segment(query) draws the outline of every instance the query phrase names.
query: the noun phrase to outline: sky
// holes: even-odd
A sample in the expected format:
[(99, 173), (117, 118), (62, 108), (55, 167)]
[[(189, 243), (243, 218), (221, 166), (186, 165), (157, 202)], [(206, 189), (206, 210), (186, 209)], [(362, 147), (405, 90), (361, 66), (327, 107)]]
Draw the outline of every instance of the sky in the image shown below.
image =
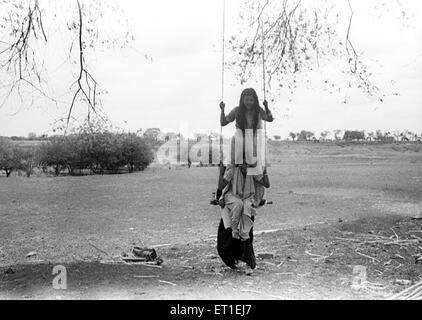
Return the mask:
[[(89, 64), (102, 88), (108, 92), (102, 97), (103, 109), (113, 123), (129, 131), (157, 127), (165, 131), (180, 132), (187, 136), (195, 132), (219, 131), (219, 103), (221, 99), (221, 72), (222, 0), (169, 0), (147, 1), (124, 0), (119, 2), (127, 17), (135, 39), (128, 47), (121, 49), (101, 50), (90, 56)], [(409, 20), (410, 27), (404, 27), (390, 14), (384, 12), (382, 18), (377, 17), (378, 10), (369, 8), (378, 0), (365, 1), (352, 0), (355, 12), (355, 17), (352, 35), (354, 43), (369, 61), (380, 61), (373, 66), (375, 77), (389, 92), (399, 92), (399, 96), (388, 96), (382, 103), (355, 90), (350, 90), (347, 104), (341, 103), (344, 98), (323, 92), (321, 87), (316, 81), (311, 89), (300, 87), (293, 95), (269, 93), (274, 102), (269, 105), (277, 121), (268, 125), (268, 134), (286, 136), (292, 131), (296, 132), (305, 129), (318, 133), (325, 130), (344, 129), (357, 129), (371, 131), (378, 129), (391, 131), (408, 129), (422, 134), (422, 3), (417, 0), (402, 1), (413, 16)], [(63, 98), (57, 106), (45, 101), (29, 108), (29, 98), (22, 101), (16, 100), (0, 109), (0, 135), (15, 135), (26, 136), (30, 131), (38, 134), (51, 133), (52, 123), (67, 112), (70, 101)], [(225, 101), (228, 109), (236, 107), (243, 87), (226, 69)], [(227, 36), (236, 29), (240, 0), (226, 1), (227, 21)], [(52, 77), (52, 85), (66, 91), (73, 76), (72, 71), (65, 68)], [(53, 47), (49, 49), (51, 54), (64, 51), (67, 45), (65, 37), (56, 38)], [(74, 113), (82, 114), (87, 111), (79, 107)], [(257, 92), (262, 98), (262, 90), (258, 84)], [(152, 58), (145, 60), (145, 54)]]

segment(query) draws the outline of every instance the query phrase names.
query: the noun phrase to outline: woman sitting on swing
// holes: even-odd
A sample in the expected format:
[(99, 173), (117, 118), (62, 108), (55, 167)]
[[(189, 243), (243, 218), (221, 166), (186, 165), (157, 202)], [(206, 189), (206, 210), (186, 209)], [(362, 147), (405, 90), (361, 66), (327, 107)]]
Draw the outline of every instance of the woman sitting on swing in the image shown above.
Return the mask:
[[(254, 166), (246, 162), (245, 147), (241, 156), (242, 161), (239, 163), (239, 157), (232, 152), (232, 164), (227, 167), (224, 174), (221, 189), (224, 189), (220, 198), (220, 202), (222, 207), (222, 217), (218, 232), (218, 239), (217, 248), (220, 256), (226, 265), (235, 270), (238, 260), (244, 261), (253, 270), (256, 266), (255, 256), (252, 243), (253, 241), (253, 226), (257, 208), (263, 205), (264, 188), (269, 188), (270, 184), (265, 166), (261, 161), (262, 170), (255, 171), (255, 174), (248, 174), (248, 170)], [(256, 93), (254, 89), (247, 89), (242, 92), (240, 100), (239, 106), (230, 112), (226, 118), (224, 111), (225, 106), (223, 102), (220, 104), (221, 112), (221, 125), (224, 126), (236, 120), (236, 128), (243, 133), (243, 139), (245, 136), (245, 130), (253, 130), (253, 136), (255, 141), (257, 130), (262, 129), (262, 121), (272, 122), (273, 118), (266, 101), (264, 101), (265, 111), (259, 106), (259, 101)], [(256, 145), (256, 149), (261, 150), (263, 146)], [(245, 144), (245, 138), (242, 143)]]

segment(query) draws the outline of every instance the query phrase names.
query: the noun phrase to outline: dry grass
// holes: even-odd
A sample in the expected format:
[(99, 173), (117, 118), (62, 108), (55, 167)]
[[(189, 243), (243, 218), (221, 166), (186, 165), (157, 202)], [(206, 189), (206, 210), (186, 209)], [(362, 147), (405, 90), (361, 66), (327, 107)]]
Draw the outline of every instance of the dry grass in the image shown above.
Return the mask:
[[(219, 218), (218, 208), (208, 206), (210, 196), (216, 186), (217, 168), (157, 169), (131, 175), (45, 178), (0, 178), (0, 266), (20, 269), (17, 277), (1, 274), (0, 292), (7, 296), (12, 294), (13, 288), (21, 288), (18, 295), (45, 298), (52, 294), (45, 285), (49, 285), (51, 270), (43, 276), (34, 275), (34, 270), (49, 270), (48, 264), (64, 263), (85, 273), (78, 271), (75, 286), (68, 294), (70, 298), (82, 294), (92, 298), (112, 288), (113, 295), (118, 295), (128, 289), (132, 298), (138, 288), (123, 278), (132, 278), (144, 269), (116, 266), (99, 268), (96, 262), (110, 258), (92, 247), (90, 243), (114, 256), (129, 250), (133, 244), (150, 246), (168, 243), (172, 246), (157, 249), (164, 260), (163, 269), (154, 271), (152, 275), (176, 284), (166, 291), (168, 299), (184, 293), (187, 297), (207, 297), (207, 292), (215, 292), (218, 298), (222, 287), (228, 295), (240, 292), (233, 289), (244, 282), (244, 276), (228, 273), (217, 259), (207, 257), (215, 254), (215, 243), (208, 237), (215, 234)], [(313, 298), (344, 298), (379, 297), (400, 289), (394, 283), (394, 279), (407, 277), (415, 281), (419, 265), (411, 264), (411, 254), (417, 254), (416, 240), (395, 225), (418, 215), (422, 204), (422, 154), (412, 151), (394, 151), (391, 146), (329, 146), (306, 144), (282, 144), (271, 149), (272, 165), (270, 169), (272, 188), (266, 197), (276, 203), (262, 210), (257, 219), (256, 230), (281, 228), (286, 231), (257, 237), (256, 251), (276, 251), (276, 261), (261, 262), (257, 274), (250, 279), (255, 290), (274, 296)], [(381, 283), (386, 290), (375, 293), (356, 293), (350, 290), (351, 266), (355, 264), (366, 264), (370, 270), (371, 283)], [(376, 269), (397, 253), (406, 259), (401, 267), (388, 271)], [(398, 233), (403, 246), (387, 245), (389, 251), (384, 255), (372, 250), (371, 243), (384, 248), (387, 241), (396, 241), (390, 227)], [(159, 286), (152, 284), (147, 286), (140, 298), (149, 298), (163, 293), (163, 281)], [(243, 289), (250, 290), (239, 297), (256, 297), (245, 283)], [(362, 227), (371, 227), (376, 234), (369, 237)], [(152, 279), (138, 278), (135, 283), (145, 285)], [(31, 251), (37, 251), (37, 256), (28, 259), (24, 256)], [(29, 289), (24, 286), (33, 277), (35, 285)], [(110, 280), (121, 269), (123, 275)], [(420, 223), (410, 227), (420, 229)], [(394, 220), (384, 219), (394, 215)], [(339, 253), (348, 258), (338, 258)], [(103, 280), (112, 283), (103, 285)], [(184, 267), (195, 266), (193, 270)]]

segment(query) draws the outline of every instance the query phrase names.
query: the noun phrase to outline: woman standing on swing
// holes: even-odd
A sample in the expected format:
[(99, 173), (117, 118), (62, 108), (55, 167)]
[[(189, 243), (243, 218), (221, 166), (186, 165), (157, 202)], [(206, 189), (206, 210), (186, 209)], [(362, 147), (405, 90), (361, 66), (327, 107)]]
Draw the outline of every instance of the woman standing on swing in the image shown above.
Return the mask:
[(258, 129), (263, 129), (263, 121), (272, 122), (274, 119), (271, 112), (268, 107), (268, 102), (265, 100), (263, 103), (265, 110), (260, 107), (258, 97), (256, 92), (253, 88), (248, 88), (243, 91), (240, 98), (239, 106), (235, 108), (226, 116), (225, 113), (225, 103), (223, 102), (220, 103), (221, 114), (220, 119), (220, 123), (222, 127), (227, 125), (236, 120), (236, 128), (243, 131), (247, 129), (252, 129), (255, 131)]
[[(253, 244), (253, 227), (257, 208), (263, 205), (264, 188), (269, 188), (270, 184), (268, 179), (265, 158), (255, 164), (247, 164), (247, 159), (245, 147), (245, 130), (253, 130), (254, 149), (258, 151), (266, 147), (264, 141), (258, 139), (257, 131), (263, 129), (263, 121), (271, 122), (274, 120), (268, 107), (268, 103), (264, 101), (265, 111), (260, 106), (255, 89), (246, 89), (242, 93), (239, 106), (231, 111), (226, 118), (224, 110), (225, 106), (223, 102), (220, 104), (221, 112), (220, 122), (222, 127), (236, 120), (236, 131), (242, 135), (243, 148), (234, 148), (244, 152), (239, 155), (235, 155), (236, 151), (232, 155), (232, 164), (228, 166), (224, 173), (221, 186), (222, 192), (220, 203), (222, 210), (222, 216), (218, 232), (217, 250), (224, 263), (235, 270), (238, 261), (243, 261), (253, 270), (256, 265)], [(249, 169), (255, 169), (255, 174), (248, 174)], [(256, 168), (258, 164), (262, 168)], [(234, 137), (232, 142), (236, 143)]]

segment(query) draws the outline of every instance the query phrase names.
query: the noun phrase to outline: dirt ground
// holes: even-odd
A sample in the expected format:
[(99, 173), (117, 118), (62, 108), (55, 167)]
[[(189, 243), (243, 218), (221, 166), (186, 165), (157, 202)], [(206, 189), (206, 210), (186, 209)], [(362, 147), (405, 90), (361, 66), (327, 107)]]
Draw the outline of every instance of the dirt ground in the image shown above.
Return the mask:
[[(357, 145), (272, 143), (270, 147), (270, 176), (272, 187), (266, 197), (275, 203), (261, 210), (255, 224), (255, 253), (272, 253), (268, 258), (258, 260), (258, 268), (250, 275), (225, 268), (217, 256), (215, 236), (219, 221), (219, 209), (208, 204), (216, 186), (217, 168), (193, 168), (153, 169), (133, 175), (69, 177), (0, 178), (0, 299), (234, 299), (384, 299), (422, 279), (422, 261), (418, 259), (422, 254), (422, 154), (420, 145)], [(155, 247), (164, 263), (159, 267), (118, 263), (117, 257), (130, 250), (133, 245)], [(67, 290), (54, 290), (52, 270), (55, 265), (64, 265), (67, 270)], [(356, 270), (366, 270), (367, 281), (362, 288), (353, 287)], [(259, 234), (259, 230), (275, 230), (279, 231)], [(29, 252), (37, 252), (32, 257), (25, 257)]]

